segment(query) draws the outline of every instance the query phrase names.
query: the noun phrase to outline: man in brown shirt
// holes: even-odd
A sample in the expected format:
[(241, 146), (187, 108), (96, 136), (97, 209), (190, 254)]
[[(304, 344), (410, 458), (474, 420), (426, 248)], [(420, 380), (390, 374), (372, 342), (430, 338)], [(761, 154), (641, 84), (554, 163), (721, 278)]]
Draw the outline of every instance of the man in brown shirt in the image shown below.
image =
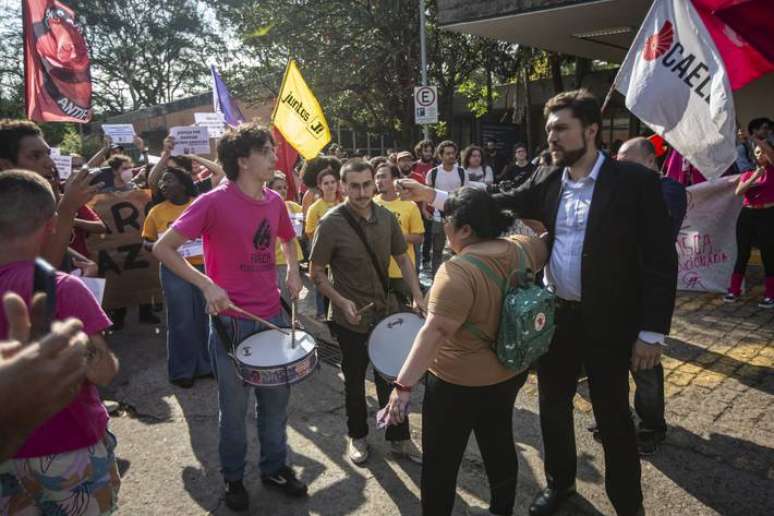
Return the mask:
[[(342, 368), (345, 379), (345, 398), (349, 441), (348, 454), (353, 463), (361, 465), (368, 457), (368, 445), (366, 439), (368, 431), (365, 391), (365, 374), (369, 363), (367, 341), (372, 327), (391, 312), (387, 281), (390, 256), (394, 257), (411, 291), (416, 309), (424, 309), (424, 302), (414, 267), (406, 253), (407, 245), (395, 216), (386, 209), (371, 202), (375, 189), (373, 166), (362, 160), (349, 160), (341, 170), (341, 179), (347, 198), (346, 202), (329, 211), (319, 223), (312, 245), (311, 258), (311, 275), (320, 292), (331, 300), (333, 316), (332, 330), (339, 342), (343, 357)], [(395, 454), (421, 463), (421, 456), (410, 441), (408, 421), (387, 429), (386, 436)], [(376, 372), (374, 376), (380, 408), (389, 400), (389, 384)], [(352, 225), (359, 227), (379, 266), (378, 272), (362, 240)], [(324, 270), (329, 265), (333, 279), (332, 284)], [(373, 307), (358, 314), (358, 310), (373, 302)]]

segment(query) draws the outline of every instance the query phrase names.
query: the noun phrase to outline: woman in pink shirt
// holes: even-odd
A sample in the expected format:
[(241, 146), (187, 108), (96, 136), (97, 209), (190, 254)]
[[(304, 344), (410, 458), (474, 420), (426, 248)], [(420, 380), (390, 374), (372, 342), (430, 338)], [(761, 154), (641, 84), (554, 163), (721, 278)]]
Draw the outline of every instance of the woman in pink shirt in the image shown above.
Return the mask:
[[(757, 168), (740, 174), (735, 194), (744, 196), (743, 206), (737, 222), (737, 257), (728, 292), (724, 298), (725, 302), (735, 302), (740, 295), (745, 272), (753, 244), (760, 250), (765, 272), (765, 286), (764, 299), (757, 305), (762, 308), (774, 308), (774, 168), (768, 156), (772, 153), (769, 144), (761, 141), (754, 150)], [(764, 145), (770, 148), (763, 149)]]

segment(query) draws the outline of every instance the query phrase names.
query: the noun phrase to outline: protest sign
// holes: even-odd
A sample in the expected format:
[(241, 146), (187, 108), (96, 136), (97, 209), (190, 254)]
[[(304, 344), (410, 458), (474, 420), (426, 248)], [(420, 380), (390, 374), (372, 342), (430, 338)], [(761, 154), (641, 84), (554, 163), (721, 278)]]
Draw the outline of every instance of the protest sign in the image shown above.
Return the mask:
[(217, 113), (194, 113), (195, 125), (201, 127), (206, 127), (210, 138), (219, 138), (223, 136), (225, 125), (223, 113), (215, 112)]
[(158, 262), (151, 254), (143, 248), (141, 234), (146, 212), (151, 196), (149, 190), (135, 190), (126, 192), (100, 193), (89, 204), (108, 228), (108, 233), (87, 239), (87, 245), (93, 259), (97, 262), (100, 276), (106, 279), (103, 307), (110, 309), (136, 305), (161, 300), (161, 291), (158, 276)]
[(726, 292), (736, 257), (736, 222), (742, 206), (742, 198), (734, 193), (736, 176), (720, 178), (695, 185), (688, 188), (688, 207), (685, 219), (676, 243), (678, 255), (678, 290), (713, 292)]
[(80, 277), (81, 280), (90, 291), (91, 291), (98, 303), (103, 304), (106, 282), (105, 278), (86, 277)]
[(60, 154), (59, 148), (51, 148), (50, 157), (56, 166), (58, 175), (60, 180), (67, 180), (70, 176), (72, 172), (72, 157), (69, 155), (64, 156)]
[(170, 155), (175, 156), (189, 154), (210, 154), (210, 147), (208, 129), (204, 127), (189, 126), (191, 127), (171, 127), (170, 134), (175, 140), (175, 145)]
[(102, 129), (105, 135), (111, 138), (112, 143), (116, 144), (133, 143), (135, 133), (133, 125), (129, 124), (103, 124)]

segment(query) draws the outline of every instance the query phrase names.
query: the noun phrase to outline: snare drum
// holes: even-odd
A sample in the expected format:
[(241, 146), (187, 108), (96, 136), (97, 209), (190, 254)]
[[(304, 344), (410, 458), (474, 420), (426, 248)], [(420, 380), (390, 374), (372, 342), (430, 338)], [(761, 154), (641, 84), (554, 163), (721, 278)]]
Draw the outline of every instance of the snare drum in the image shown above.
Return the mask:
[(369, 337), (368, 346), (369, 357), (376, 371), (389, 381), (396, 379), (412, 347), (415, 338), (424, 323), (424, 319), (411, 312), (400, 312), (386, 317), (375, 326)]
[(311, 375), (318, 365), (317, 347), (314, 338), (303, 330), (295, 330), (295, 348), (291, 343), (290, 328), (285, 328), (287, 335), (277, 330), (266, 330), (247, 337), (237, 345), (233, 356), (238, 374), (243, 381), (251, 385), (264, 387), (296, 384)]

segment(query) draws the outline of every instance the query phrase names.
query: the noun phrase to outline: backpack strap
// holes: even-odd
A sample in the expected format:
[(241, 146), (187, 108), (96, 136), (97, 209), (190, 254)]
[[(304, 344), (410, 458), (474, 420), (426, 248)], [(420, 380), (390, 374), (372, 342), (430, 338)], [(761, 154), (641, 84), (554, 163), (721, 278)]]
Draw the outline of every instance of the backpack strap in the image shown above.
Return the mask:
[(458, 166), (457, 169), (459, 177), (461, 187), (464, 186), (465, 182), (465, 172), (463, 168)]
[(437, 167), (434, 167), (434, 168), (430, 170), (428, 174), (429, 176), (430, 182), (430, 186), (435, 189), (437, 174)]
[[(482, 260), (477, 257), (470, 255), (465, 254), (459, 255), (454, 259), (463, 260), (473, 265), (498, 286), (503, 296), (506, 292), (507, 284), (503, 278)], [(466, 320), (462, 326), (470, 333), (481, 340), (494, 343), (496, 339), (489, 337), (476, 325)]]
[(508, 288), (512, 283), (513, 277), (516, 276), (520, 285), (527, 285), (534, 281), (534, 272), (528, 255), (521, 244), (513, 239), (513, 242), (516, 246), (519, 257), (519, 263), (518, 268), (511, 272), (505, 284), (505, 288)]

